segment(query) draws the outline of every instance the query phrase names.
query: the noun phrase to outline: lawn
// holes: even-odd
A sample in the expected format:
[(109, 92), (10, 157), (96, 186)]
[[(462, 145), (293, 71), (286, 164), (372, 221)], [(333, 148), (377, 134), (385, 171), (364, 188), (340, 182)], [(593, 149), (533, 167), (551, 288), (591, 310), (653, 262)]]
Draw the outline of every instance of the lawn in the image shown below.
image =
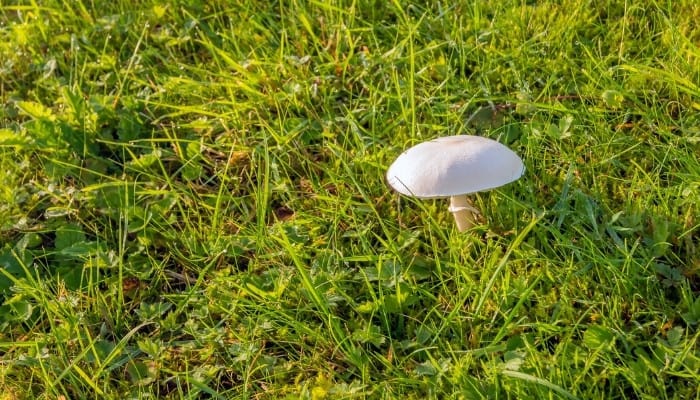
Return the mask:
[[(700, 399), (700, 29), (700, 3), (693, 1), (426, 1), (316, 0), (264, 1), (8, 1), (0, 2), (0, 399), (448, 399)], [(384, 183), (388, 166), (408, 147), (433, 138), (464, 133), (494, 138), (520, 155), (527, 169), (519, 181), (470, 197), (481, 213), (475, 227), (459, 233), (444, 199), (419, 200), (397, 194)]]

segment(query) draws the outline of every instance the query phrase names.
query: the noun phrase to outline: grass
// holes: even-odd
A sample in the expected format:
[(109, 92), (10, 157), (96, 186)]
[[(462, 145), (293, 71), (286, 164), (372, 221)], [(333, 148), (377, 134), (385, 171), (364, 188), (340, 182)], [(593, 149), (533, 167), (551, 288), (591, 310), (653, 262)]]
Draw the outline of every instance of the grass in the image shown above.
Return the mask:
[[(0, 7), (0, 399), (109, 398), (356, 398), (700, 399), (700, 249), (700, 118), (699, 7), (694, 1), (494, 2), (316, 1), (265, 2), (118, 2), (3, 2)], [(432, 137), (472, 133), (495, 138), (523, 156), (527, 171), (520, 181), (472, 198), (484, 215), (477, 228), (459, 235), (443, 200), (417, 201), (390, 193), (384, 183), (385, 169), (404, 148)]]

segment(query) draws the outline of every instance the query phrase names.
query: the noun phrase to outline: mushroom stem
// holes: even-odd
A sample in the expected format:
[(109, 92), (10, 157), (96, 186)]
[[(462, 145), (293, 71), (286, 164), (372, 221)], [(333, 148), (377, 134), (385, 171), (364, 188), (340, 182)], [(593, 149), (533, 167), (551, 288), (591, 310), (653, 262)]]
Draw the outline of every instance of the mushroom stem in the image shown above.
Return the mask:
[(470, 228), (475, 225), (474, 215), (478, 215), (480, 212), (471, 205), (466, 195), (450, 196), (450, 205), (449, 210), (453, 215), (459, 232), (462, 232)]

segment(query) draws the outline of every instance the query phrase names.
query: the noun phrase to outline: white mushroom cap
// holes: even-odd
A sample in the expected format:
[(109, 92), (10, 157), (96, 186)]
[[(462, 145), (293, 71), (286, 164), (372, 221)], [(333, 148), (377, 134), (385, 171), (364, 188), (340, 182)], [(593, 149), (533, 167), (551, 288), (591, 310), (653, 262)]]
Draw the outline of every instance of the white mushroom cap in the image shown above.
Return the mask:
[(442, 137), (421, 143), (407, 150), (396, 159), (387, 172), (387, 181), (390, 186), (401, 194), (422, 198), (435, 198), (455, 196), (493, 189), (518, 179), (524, 173), (524, 165), (520, 157), (507, 147), (494, 140), (484, 137), (464, 135)]

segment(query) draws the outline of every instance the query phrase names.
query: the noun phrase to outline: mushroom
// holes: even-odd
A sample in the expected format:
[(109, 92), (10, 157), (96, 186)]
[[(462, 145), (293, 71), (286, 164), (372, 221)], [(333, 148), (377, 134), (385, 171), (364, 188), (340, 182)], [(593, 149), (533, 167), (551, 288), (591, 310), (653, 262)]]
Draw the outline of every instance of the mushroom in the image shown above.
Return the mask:
[(389, 168), (386, 176), (388, 184), (395, 190), (402, 194), (419, 198), (441, 198), (450, 197), (449, 211), (453, 214), (458, 230), (462, 232), (475, 224), (473, 214), (480, 213), (468, 202), (467, 195), (496, 188), (518, 179), (524, 173), (524, 165), (519, 156), (507, 147), (494, 140), (484, 137), (464, 135), (442, 137), (415, 145), (399, 155)]

